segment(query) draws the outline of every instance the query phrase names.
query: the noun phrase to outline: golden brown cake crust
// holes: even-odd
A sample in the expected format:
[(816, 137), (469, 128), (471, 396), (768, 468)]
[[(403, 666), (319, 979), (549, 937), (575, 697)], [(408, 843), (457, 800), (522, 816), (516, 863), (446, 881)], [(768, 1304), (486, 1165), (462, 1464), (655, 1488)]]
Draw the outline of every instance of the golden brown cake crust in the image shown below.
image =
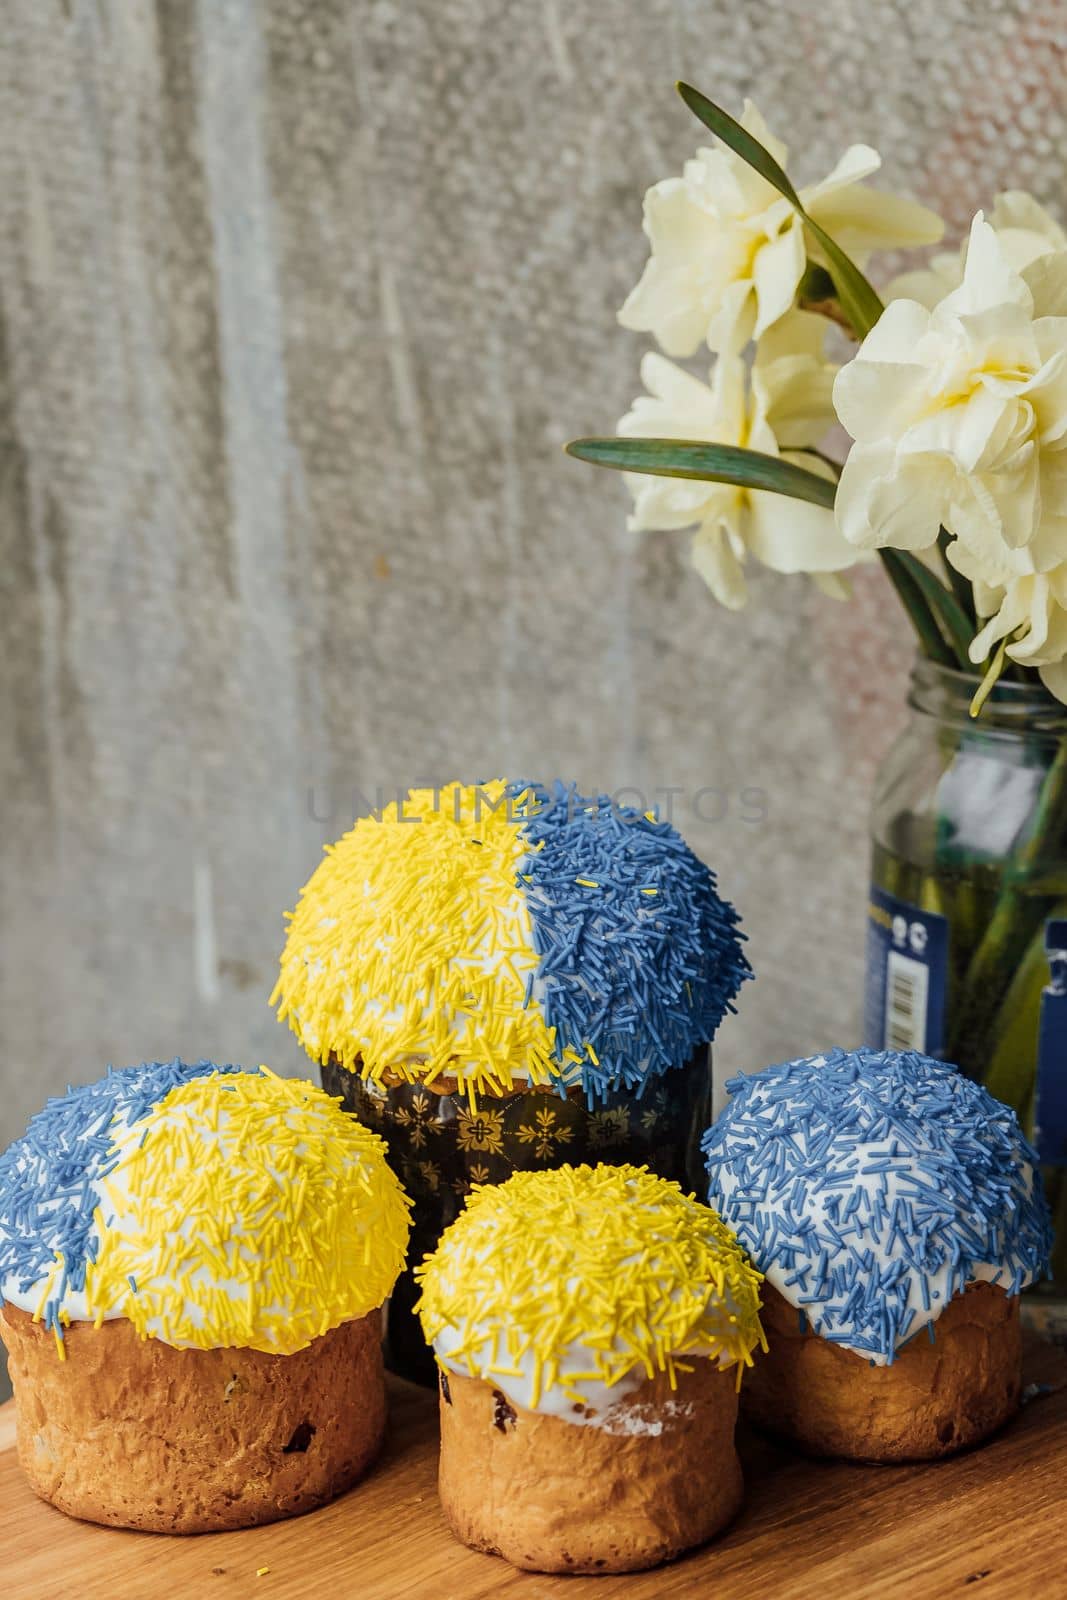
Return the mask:
[(456, 1537), (473, 1548), (502, 1556), (518, 1568), (553, 1573), (625, 1572), (656, 1566), (707, 1540), (734, 1517), (742, 1498), (742, 1476), (733, 1440), (737, 1409), (736, 1374), (697, 1357), (690, 1372), (679, 1372), (676, 1392), (663, 1374), (633, 1390), (627, 1410), (647, 1425), (662, 1421), (662, 1432), (615, 1433), (514, 1406), (488, 1382), (447, 1373), (441, 1396), (440, 1498)]
[(343, 1324), (292, 1355), (275, 1355), (242, 1348), (178, 1349), (154, 1339), (142, 1339), (127, 1320), (73, 1324), (66, 1330), (67, 1360), (58, 1359), (54, 1336), (26, 1312), (6, 1304), (0, 1312), (0, 1335), (7, 1347), (17, 1409), (17, 1442), (21, 1464), (36, 1494), (70, 1515), (98, 1523), (165, 1533), (190, 1533), (239, 1528), (303, 1513), (325, 1503), (355, 1482), (377, 1454), (384, 1430), (385, 1404), (379, 1313)]
[(762, 1316), (770, 1350), (756, 1354), (742, 1390), (742, 1411), (749, 1421), (796, 1443), (809, 1453), (882, 1463), (934, 1459), (978, 1443), (1004, 1423), (1019, 1408), (1021, 1387), (1021, 1336), (1018, 1299), (988, 1284), (974, 1284), (951, 1301), (935, 1323), (935, 1340), (931, 1342), (925, 1329), (898, 1352), (892, 1365), (878, 1368), (856, 1353), (801, 1329), (798, 1311), (765, 1282)]

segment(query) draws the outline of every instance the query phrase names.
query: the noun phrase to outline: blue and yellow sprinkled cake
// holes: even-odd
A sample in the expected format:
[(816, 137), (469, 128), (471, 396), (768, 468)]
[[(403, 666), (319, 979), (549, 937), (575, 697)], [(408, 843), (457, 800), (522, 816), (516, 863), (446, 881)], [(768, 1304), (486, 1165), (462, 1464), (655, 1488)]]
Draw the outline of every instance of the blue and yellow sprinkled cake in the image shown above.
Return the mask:
[(518, 1173), (501, 1185), (480, 1187), (419, 1270), (422, 1323), (440, 1366), (442, 1444), (439, 1487), (446, 1514), (459, 1539), (535, 1571), (625, 1571), (654, 1565), (710, 1538), (738, 1509), (742, 1484), (733, 1435), (741, 1377), (762, 1341), (757, 1274), (718, 1215), (673, 1184), (635, 1166), (564, 1166), (555, 1170)]
[(765, 1277), (765, 1316), (770, 1348), (745, 1387), (745, 1407), (754, 1419), (820, 1453), (877, 1460), (922, 1459), (948, 1454), (983, 1438), (1017, 1410), (1022, 1382), (1018, 1293), (1045, 1273), (1052, 1234), (1035, 1155), (1011, 1110), (950, 1066), (917, 1053), (862, 1049), (797, 1060), (729, 1081), (732, 1101), (705, 1137), (710, 1203), (719, 1209)]
[(385, 1160), (383, 1143), (311, 1083), (279, 1078), (267, 1070), (174, 1061), (124, 1069), (48, 1103), (0, 1159), (0, 1321), (16, 1393), (20, 1458), (36, 1492), (76, 1517), (180, 1533), (271, 1520), (322, 1502), (354, 1480), (376, 1452), (385, 1419), (379, 1312), (402, 1264), (408, 1236), (407, 1200)]
[(273, 1002), (316, 1062), (336, 1062), (377, 1082), (389, 1078), (462, 1084), (471, 1096), (507, 1094), (518, 1084), (583, 1087), (590, 1102), (613, 1086), (636, 1092), (689, 1059), (713, 1035), (749, 973), (734, 909), (719, 897), (714, 876), (668, 823), (558, 782), (550, 787), (501, 781), (416, 790), (358, 823), (327, 852), (292, 913)]

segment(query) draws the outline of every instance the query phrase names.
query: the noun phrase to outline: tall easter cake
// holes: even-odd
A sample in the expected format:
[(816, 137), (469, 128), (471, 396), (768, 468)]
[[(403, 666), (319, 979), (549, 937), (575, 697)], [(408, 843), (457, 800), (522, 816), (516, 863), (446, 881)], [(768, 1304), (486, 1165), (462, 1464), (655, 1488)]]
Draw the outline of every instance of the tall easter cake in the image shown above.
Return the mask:
[(314, 1060), (337, 1063), (378, 1083), (392, 1077), (432, 1084), (459, 1083), (475, 1095), (507, 1095), (517, 1083), (567, 1089), (578, 1084), (591, 1103), (616, 1086), (636, 1090), (688, 1061), (697, 1047), (711, 1039), (749, 970), (741, 950), (735, 911), (718, 897), (713, 875), (668, 823), (558, 783), (550, 788), (501, 781), (416, 790), (356, 824), (328, 853), (305, 887), (292, 917), (273, 1000)]
[[(634, 1162), (693, 1188), (701, 1177), (698, 1142), (711, 1114), (707, 1046), (749, 972), (735, 910), (719, 895), (714, 877), (672, 826), (647, 813), (560, 783), (548, 786), (500, 781), (417, 789), (362, 819), (324, 855), (291, 914), (274, 1002), (345, 1107), (386, 1135), (392, 1161), (414, 1203), (411, 1259), (421, 1259), (460, 1209), (473, 1183), (502, 1182), (514, 1172), (583, 1161)], [(404, 1374), (434, 1381), (433, 1363), (412, 1313), (415, 1285), (405, 1272), (390, 1305), (390, 1360)]]

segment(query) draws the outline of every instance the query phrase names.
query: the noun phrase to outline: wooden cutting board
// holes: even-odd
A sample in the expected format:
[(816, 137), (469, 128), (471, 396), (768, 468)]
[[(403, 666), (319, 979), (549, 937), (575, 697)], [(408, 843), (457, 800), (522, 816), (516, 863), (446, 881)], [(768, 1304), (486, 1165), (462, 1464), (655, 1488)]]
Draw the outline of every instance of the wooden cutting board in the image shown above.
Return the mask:
[(386, 1452), (372, 1475), (335, 1504), (299, 1519), (242, 1532), (182, 1538), (119, 1532), (73, 1521), (35, 1499), (16, 1465), (13, 1404), (0, 1407), (0, 1596), (7, 1600), (405, 1600), (659, 1600), (692, 1595), (711, 1600), (909, 1600), (960, 1595), (961, 1600), (1056, 1600), (1067, 1595), (1067, 1355), (1033, 1339), (1027, 1349), (1026, 1382), (1040, 1387), (1019, 1418), (983, 1448), (943, 1463), (903, 1468), (867, 1468), (802, 1460), (755, 1438), (742, 1441), (748, 1493), (744, 1509), (732, 1529), (706, 1549), (669, 1567), (626, 1577), (550, 1578), (518, 1573), (500, 1560), (468, 1551), (450, 1538), (436, 1499), (436, 1396), (392, 1379), (392, 1428)]

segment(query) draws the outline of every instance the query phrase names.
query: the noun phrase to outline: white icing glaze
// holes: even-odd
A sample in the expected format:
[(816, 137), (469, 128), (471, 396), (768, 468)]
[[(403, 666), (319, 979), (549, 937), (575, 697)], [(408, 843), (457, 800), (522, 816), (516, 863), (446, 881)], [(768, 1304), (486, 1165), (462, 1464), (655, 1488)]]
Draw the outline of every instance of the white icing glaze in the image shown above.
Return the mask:
[[(907, 1306), (915, 1315), (909, 1328), (908, 1337), (929, 1337), (925, 1330), (938, 1319), (950, 1299), (951, 1263), (947, 1262), (928, 1278), (930, 1307), (924, 1307), (919, 1280), (911, 1282)], [(799, 1285), (788, 1283), (792, 1270), (773, 1261), (762, 1268), (765, 1278), (788, 1303), (804, 1314), (809, 1326), (818, 1334), (827, 1330), (818, 1305), (805, 1302), (804, 1292)], [(813, 1185), (805, 1194), (803, 1213), (819, 1228), (827, 1218), (823, 1192)], [(994, 1283), (1011, 1280), (1003, 1261), (978, 1264), (972, 1274), (972, 1281)], [(739, 1188), (737, 1177), (727, 1161), (716, 1170), (716, 1182), (726, 1202), (733, 1199)], [(875, 1366), (886, 1366), (889, 1359), (884, 1352), (870, 1350), (838, 1337), (834, 1341)], [(863, 1248), (872, 1250), (878, 1273), (884, 1272), (894, 1258), (877, 1240), (865, 1239)], [(864, 1146), (864, 1160), (875, 1160), (890, 1153), (894, 1141), (872, 1141)], [(873, 1198), (879, 1182), (878, 1177), (856, 1175), (855, 1184), (864, 1188)], [(886, 1204), (891, 1205), (898, 1188), (898, 1173), (886, 1174), (887, 1191)], [(1029, 1190), (1033, 1182), (1033, 1170), (1027, 1163), (1022, 1169), (1024, 1183)], [(1032, 1273), (1024, 1277), (1025, 1285), (1035, 1280)]]
[[(136, 1232), (136, 1223), (123, 1205), (130, 1192), (128, 1171), (119, 1166), (104, 1179), (92, 1177), (87, 1180), (107, 1230), (127, 1234)], [(57, 1264), (24, 1290), (20, 1288), (17, 1278), (9, 1275), (0, 1285), (0, 1298), (37, 1318), (57, 1283), (62, 1270)], [(65, 1287), (58, 1309), (63, 1321), (95, 1323), (120, 1319), (126, 1315), (127, 1296), (120, 1303), (101, 1306), (97, 1297), (90, 1306), (87, 1291)], [(249, 1261), (249, 1278), (215, 1276), (202, 1267), (186, 1276), (187, 1286), (224, 1294), (231, 1302), (240, 1303), (249, 1300), (249, 1279), (255, 1275), (256, 1250), (245, 1245), (239, 1249), (240, 1259)], [(186, 1126), (185, 1117), (162, 1113), (154, 1106), (146, 1117), (131, 1125), (120, 1111), (114, 1115), (110, 1127), (113, 1149), (138, 1140), (146, 1122), (156, 1132), (166, 1126)], [(146, 1324), (146, 1333), (176, 1348), (195, 1348), (192, 1342), (168, 1335), (161, 1317), (150, 1317)], [(201, 1140), (220, 1139), (227, 1115), (222, 1111), (215, 1126), (202, 1125), (199, 1130)], [(185, 1311), (195, 1325), (203, 1327), (206, 1315), (203, 1305), (185, 1298)], [(195, 1218), (186, 1217), (177, 1233), (190, 1238), (196, 1226)], [(230, 1239), (238, 1239), (245, 1230), (236, 1222), (229, 1228)], [(156, 1282), (163, 1284), (173, 1283), (167, 1275), (159, 1274)], [(279, 1183), (287, 1181), (281, 1172), (271, 1169)], [(19, 1165), (24, 1171), (27, 1164), (23, 1159)], [(99, 1225), (93, 1231), (99, 1236)]]
[[(689, 1414), (692, 1408), (672, 1399), (660, 1405), (657, 1417), (649, 1417), (628, 1404), (633, 1395), (648, 1378), (642, 1366), (635, 1367), (609, 1386), (595, 1372), (594, 1357), (588, 1347), (578, 1343), (571, 1345), (558, 1359), (559, 1377), (555, 1383), (543, 1386), (534, 1404), (535, 1361), (529, 1350), (519, 1357), (507, 1373), (489, 1371), (465, 1354), (453, 1355), (462, 1338), (458, 1330), (452, 1327), (444, 1328), (433, 1343), (437, 1359), (446, 1370), (464, 1376), (473, 1376), (499, 1390), (513, 1405), (538, 1414), (551, 1415), (574, 1425), (595, 1427), (618, 1435), (659, 1435), (666, 1421)], [(693, 1349), (677, 1354), (680, 1360), (708, 1359), (704, 1351)], [(490, 1346), (490, 1335), (486, 1331), (481, 1347)], [(581, 1395), (581, 1404), (576, 1399), (575, 1390)]]
[[(59, 1267), (52, 1267), (26, 1289), (20, 1288), (18, 1279), (11, 1274), (0, 1283), (0, 1295), (4, 1301), (34, 1316), (40, 1314), (58, 1278)], [(121, 1308), (112, 1307), (102, 1311), (90, 1311), (85, 1290), (75, 1291), (68, 1284), (60, 1301), (60, 1313), (71, 1322), (118, 1319), (122, 1314)], [(112, 1219), (115, 1208), (99, 1177), (89, 1177), (88, 1186), (106, 1222)], [(130, 1125), (122, 1113), (114, 1114), (109, 1130), (115, 1139), (128, 1131)], [(120, 1180), (113, 1174), (109, 1180), (113, 1193), (120, 1193)], [(41, 1204), (42, 1213), (58, 1206), (57, 1202), (47, 1201)], [(18, 1163), (19, 1170), (24, 1173), (30, 1164), (23, 1156)]]
[[(487, 927), (479, 942), (463, 958), (456, 958), (453, 964), (485, 975), (515, 969), (512, 945), (529, 954), (528, 970), (533, 974), (528, 1007), (544, 1016), (544, 984), (538, 973), (539, 964), (526, 897), (516, 883), (510, 901), (498, 904), (492, 894), (493, 880), (486, 878), (487, 902), (493, 900), (495, 928)], [(384, 1002), (369, 1000), (366, 986), (361, 993), (370, 1011), (384, 1022), (400, 1027), (405, 1019), (404, 1007), (389, 1008)], [(293, 1007), (293, 1017), (299, 1021), (302, 1044), (313, 1054), (321, 1053), (322, 1042), (310, 1019), (305, 1017), (300, 1008)], [(449, 1073), (461, 1082), (484, 1069), (484, 1061), (471, 1061), (457, 1055), (449, 1063)], [(405, 1067), (422, 1064), (426, 1057), (410, 1052), (400, 1052), (384, 1067), (403, 1076)], [(433, 1017), (438, 1024), (446, 1014), (431, 996), (420, 990), (424, 1021)], [(323, 959), (309, 948), (303, 952), (308, 971), (317, 975), (327, 971)], [(511, 1065), (511, 1079), (514, 1084), (529, 1083), (529, 1071), (521, 1063)], [(346, 1015), (351, 1016), (356, 1008), (352, 986), (346, 982), (342, 992)], [(386, 956), (389, 952), (389, 943), (380, 936), (375, 942), (376, 950)], [(337, 918), (323, 917), (318, 925), (327, 933), (336, 923)], [(341, 973), (341, 956), (335, 952), (331, 957), (336, 973)], [(368, 900), (372, 898), (372, 885), (365, 880), (364, 893)], [(458, 1020), (450, 1030), (459, 1037)], [(525, 966), (520, 974), (526, 979)]]

